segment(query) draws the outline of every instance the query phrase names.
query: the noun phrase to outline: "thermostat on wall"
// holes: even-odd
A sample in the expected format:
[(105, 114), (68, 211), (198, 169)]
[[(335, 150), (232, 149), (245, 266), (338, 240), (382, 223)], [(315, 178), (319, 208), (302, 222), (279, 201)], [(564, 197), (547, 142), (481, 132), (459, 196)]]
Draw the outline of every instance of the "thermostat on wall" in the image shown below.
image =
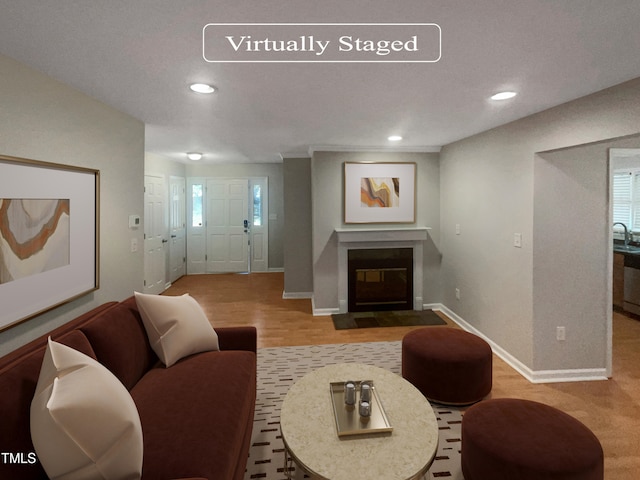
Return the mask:
[(140, 216), (138, 215), (130, 215), (129, 218), (129, 228), (136, 228), (140, 226)]

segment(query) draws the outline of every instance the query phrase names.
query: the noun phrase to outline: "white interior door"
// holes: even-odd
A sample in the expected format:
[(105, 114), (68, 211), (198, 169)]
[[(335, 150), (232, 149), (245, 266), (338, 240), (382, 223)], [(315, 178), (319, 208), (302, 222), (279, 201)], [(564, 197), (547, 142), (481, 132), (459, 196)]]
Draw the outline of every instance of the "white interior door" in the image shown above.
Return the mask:
[(249, 236), (248, 201), (249, 183), (248, 179), (211, 178), (207, 180), (206, 197), (206, 273), (239, 272), (249, 272)]
[(159, 294), (165, 290), (165, 245), (167, 241), (165, 237), (166, 232), (165, 215), (165, 186), (164, 177), (158, 176), (145, 175), (145, 190), (144, 195), (145, 201), (144, 224), (144, 250), (145, 254), (144, 263), (145, 267), (144, 282), (144, 293)]
[(186, 187), (184, 178), (171, 176), (169, 190), (170, 197), (169, 220), (170, 233), (169, 250), (169, 281), (173, 282), (182, 276), (186, 274), (186, 206), (185, 191)]

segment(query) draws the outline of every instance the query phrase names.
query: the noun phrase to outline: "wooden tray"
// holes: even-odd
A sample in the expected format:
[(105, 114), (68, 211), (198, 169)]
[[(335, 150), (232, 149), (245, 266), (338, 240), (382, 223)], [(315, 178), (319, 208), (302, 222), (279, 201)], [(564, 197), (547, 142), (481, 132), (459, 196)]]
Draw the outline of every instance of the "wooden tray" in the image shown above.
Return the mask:
[[(337, 432), (338, 436), (344, 436), (383, 433), (387, 433), (393, 430), (388, 420), (382, 404), (372, 381), (356, 381), (356, 405), (346, 405), (344, 401), (344, 382), (336, 382), (330, 383), (330, 390), (335, 417)], [(371, 413), (370, 417), (361, 417), (358, 412), (360, 385), (365, 382), (371, 386)]]

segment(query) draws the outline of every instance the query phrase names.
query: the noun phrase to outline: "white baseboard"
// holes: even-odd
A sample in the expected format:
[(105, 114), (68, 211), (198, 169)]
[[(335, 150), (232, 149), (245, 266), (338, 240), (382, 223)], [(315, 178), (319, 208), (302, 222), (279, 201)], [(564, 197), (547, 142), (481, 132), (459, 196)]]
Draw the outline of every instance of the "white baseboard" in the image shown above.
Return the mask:
[(315, 303), (314, 297), (312, 295), (311, 299), (312, 303), (312, 311), (314, 316), (329, 316), (331, 315), (340, 313), (340, 309), (338, 308), (316, 308)]
[(511, 354), (475, 328), (458, 315), (443, 304), (425, 304), (422, 308), (441, 311), (450, 318), (463, 329), (484, 339), (491, 347), (494, 353), (519, 373), (525, 378), (532, 383), (548, 383), (608, 380), (606, 368), (588, 369), (543, 370), (537, 371), (533, 370), (524, 364)]
[(276, 267), (272, 268), (268, 268), (267, 272), (270, 273), (280, 273), (284, 272), (284, 268), (280, 267)]
[(311, 299), (313, 296), (313, 292), (287, 292), (283, 291), (282, 298), (285, 299)]

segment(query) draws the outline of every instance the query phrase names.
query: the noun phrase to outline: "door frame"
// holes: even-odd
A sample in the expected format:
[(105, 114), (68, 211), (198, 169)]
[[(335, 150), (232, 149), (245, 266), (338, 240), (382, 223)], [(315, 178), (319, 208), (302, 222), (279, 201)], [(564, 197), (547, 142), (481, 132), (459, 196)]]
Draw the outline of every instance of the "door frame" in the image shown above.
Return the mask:
[[(249, 259), (248, 272), (269, 272), (268, 261), (269, 201), (269, 184), (267, 176), (257, 177), (229, 176), (213, 176), (201, 177), (186, 177), (186, 193), (185, 197), (187, 214), (186, 221), (186, 231), (187, 245), (186, 252), (187, 274), (207, 274), (205, 255), (206, 256), (206, 244), (207, 230), (205, 222), (207, 215), (206, 207), (207, 203), (207, 194), (206, 189), (207, 181), (211, 179), (245, 179), (249, 181), (248, 206), (247, 217), (253, 227), (253, 196), (254, 186), (259, 184), (263, 186), (261, 194), (263, 198), (262, 209), (262, 229), (264, 233), (262, 249), (264, 257), (262, 268), (256, 269), (256, 262), (252, 260), (255, 244), (253, 236), (254, 232), (250, 231)], [(193, 185), (203, 185), (202, 210), (203, 225), (193, 226)]]

